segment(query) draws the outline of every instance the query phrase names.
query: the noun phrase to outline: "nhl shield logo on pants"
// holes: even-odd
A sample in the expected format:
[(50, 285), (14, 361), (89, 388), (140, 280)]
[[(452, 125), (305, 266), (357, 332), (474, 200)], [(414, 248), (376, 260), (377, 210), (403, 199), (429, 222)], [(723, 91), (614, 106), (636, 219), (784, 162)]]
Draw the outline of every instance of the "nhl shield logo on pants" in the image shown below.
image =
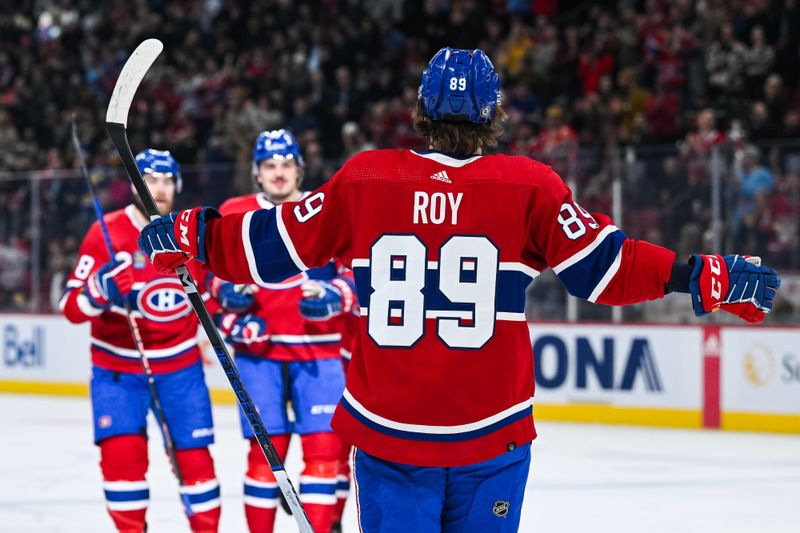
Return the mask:
[(494, 515), (501, 518), (505, 518), (508, 514), (509, 508), (509, 501), (502, 501), (500, 500), (495, 502), (492, 510)]

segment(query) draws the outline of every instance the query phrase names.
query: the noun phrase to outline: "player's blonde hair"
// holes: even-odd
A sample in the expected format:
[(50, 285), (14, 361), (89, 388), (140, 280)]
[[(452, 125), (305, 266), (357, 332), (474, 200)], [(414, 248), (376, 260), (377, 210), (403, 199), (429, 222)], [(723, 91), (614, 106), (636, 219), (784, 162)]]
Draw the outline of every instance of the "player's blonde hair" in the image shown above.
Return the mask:
[(496, 147), (504, 132), (502, 123), (507, 116), (501, 105), (497, 106), (495, 113), (490, 122), (486, 124), (479, 124), (470, 122), (434, 121), (425, 114), (422, 101), (418, 99), (414, 113), (414, 127), (417, 133), (434, 149), (466, 156), (481, 152), (487, 148)]

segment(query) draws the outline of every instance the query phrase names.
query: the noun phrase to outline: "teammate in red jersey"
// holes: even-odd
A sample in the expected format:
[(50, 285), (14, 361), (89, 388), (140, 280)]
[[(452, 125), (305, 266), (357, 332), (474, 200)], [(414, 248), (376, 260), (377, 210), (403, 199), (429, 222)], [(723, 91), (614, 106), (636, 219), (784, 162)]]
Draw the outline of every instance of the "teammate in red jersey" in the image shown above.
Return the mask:
[[(129, 304), (141, 334), (145, 353), (149, 361), (168, 427), (176, 448), (176, 456), (193, 514), (189, 519), (193, 532), (217, 531), (220, 513), (219, 487), (208, 447), (215, 440), (208, 390), (205, 383), (196, 336), (198, 323), (180, 283), (175, 275), (159, 273), (136, 245), (137, 236), (148, 220), (141, 202), (134, 192), (134, 203), (104, 217), (116, 257), (110, 258), (98, 221), (91, 226), (81, 246), (77, 264), (69, 279), (60, 306), (67, 319), (74, 323), (90, 322), (92, 367), (91, 391), (96, 445), (100, 448), (102, 476), (107, 508), (118, 530), (128, 532), (144, 532), (149, 491), (145, 476), (148, 466), (146, 420), (152, 401), (140, 359), (126, 319), (125, 301)], [(168, 213), (181, 186), (180, 168), (170, 153), (150, 149), (139, 154), (136, 160), (161, 213)], [(190, 261), (189, 267), (196, 279), (201, 279), (201, 264)]]
[[(303, 272), (282, 282), (242, 287), (217, 279), (211, 282), (211, 291), (223, 309), (215, 318), (234, 345), (237, 367), (263, 419), (281, 458), (285, 458), (292, 432), (299, 434), (302, 442), (305, 466), (300, 478), (299, 496), (317, 533), (331, 532), (337, 506), (337, 480), (341, 443), (330, 427), (332, 414), (344, 388), (344, 374), (340, 356), (342, 313), (349, 314), (356, 304), (352, 280), (338, 275), (336, 265), (331, 262), (319, 268)], [(253, 176), (262, 192), (226, 200), (219, 209), (223, 214), (240, 213), (261, 209), (271, 210), (284, 203), (298, 200), (308, 195), (300, 190), (303, 162), (296, 139), (287, 130), (263, 131), (257, 138), (253, 152)], [(243, 434), (251, 443), (244, 488), (246, 517), (251, 532), (272, 532), (279, 492), (274, 476), (246, 419), (242, 417)], [(294, 423), (290, 422), (286, 409), (289, 399), (295, 416)]]
[[(688, 292), (697, 315), (722, 309), (753, 323), (765, 319), (780, 283), (775, 272), (744, 256), (694, 255), (684, 264), (668, 249), (628, 238), (607, 216), (585, 212), (572, 198), (570, 191), (550, 167), (520, 156), (484, 155), (502, 134), (499, 78), (484, 52), (444, 48), (434, 56), (422, 76), (414, 125), (431, 147), (431, 151), (377, 150), (354, 155), (329, 182), (305, 199), (273, 209), (221, 217), (209, 207), (182, 211), (176, 228), (172, 216), (153, 221), (143, 231), (139, 244), (160, 268), (169, 269), (194, 257), (207, 263), (217, 276), (239, 283), (267, 283), (283, 279), (336, 258), (353, 269), (361, 312), (360, 331), (348, 371), (346, 388), (332, 420), (333, 429), (356, 447), (353, 470), (362, 531), (517, 531), (530, 459), (530, 443), (535, 436), (531, 406), (534, 384), (530, 339), (524, 313), (526, 286), (545, 268), (551, 267), (571, 294), (602, 304), (623, 305), (662, 297), (668, 291)], [(178, 231), (188, 237), (188, 245), (171, 237)]]

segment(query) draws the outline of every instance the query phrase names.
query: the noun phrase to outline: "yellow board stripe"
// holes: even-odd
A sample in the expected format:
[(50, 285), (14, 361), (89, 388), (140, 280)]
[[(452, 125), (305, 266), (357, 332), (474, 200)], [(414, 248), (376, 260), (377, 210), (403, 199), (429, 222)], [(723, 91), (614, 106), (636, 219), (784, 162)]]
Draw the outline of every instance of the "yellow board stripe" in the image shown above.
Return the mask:
[[(551, 421), (580, 422), (667, 427), (702, 428), (702, 414), (700, 410), (684, 409), (626, 407), (601, 404), (559, 404), (537, 403), (533, 406), (536, 420)], [(788, 433), (800, 434), (800, 415), (736, 412), (723, 412), (721, 427), (726, 430)], [(88, 396), (88, 383), (39, 382), (0, 380), (0, 392), (11, 393), (70, 396)], [(213, 403), (221, 405), (233, 405), (237, 402), (231, 389), (210, 389), (210, 395)]]
[(28, 382), (22, 381), (0, 380), (0, 392), (31, 394), (74, 396), (88, 396), (89, 392), (88, 384), (84, 383), (42, 382)]
[(535, 420), (554, 421), (585, 422), (668, 427), (702, 428), (702, 415), (701, 410), (683, 409), (625, 407), (602, 404), (558, 404), (534, 403), (534, 416)]
[(727, 430), (768, 432), (791, 433), (800, 433), (800, 415), (751, 413), (743, 412), (727, 412), (723, 411), (721, 415), (721, 428)]
[(210, 395), (212, 403), (220, 405), (234, 405), (237, 403), (235, 395), (231, 389), (210, 389)]

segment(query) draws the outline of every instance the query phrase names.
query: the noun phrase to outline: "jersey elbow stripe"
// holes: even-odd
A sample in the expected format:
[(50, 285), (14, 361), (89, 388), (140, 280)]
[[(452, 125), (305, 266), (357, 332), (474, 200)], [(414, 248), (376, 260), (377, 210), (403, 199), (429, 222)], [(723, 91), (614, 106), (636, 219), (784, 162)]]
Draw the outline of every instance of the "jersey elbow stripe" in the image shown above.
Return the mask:
[(281, 228), (286, 231), (280, 220), (280, 211), (277, 209), (253, 211), (246, 213), (242, 222), (242, 239), (251, 276), (256, 283), (262, 286), (272, 283), (280, 282), (303, 271), (292, 254), (297, 255), (292, 244), (288, 237), (281, 234)]
[(309, 269), (299, 256), (284, 224), (282, 217), (282, 205), (279, 205), (275, 210), (275, 217), (279, 234), (291, 258), (298, 269), (304, 271)]
[(605, 227), (600, 231), (592, 242), (565, 260), (551, 268), (557, 274), (558, 274), (567, 269), (580, 262), (590, 255), (599, 247), (605, 243), (608, 236), (616, 232), (622, 233), (616, 226), (610, 225)]
[(532, 398), (524, 401), (487, 418), (471, 423), (453, 426), (441, 426), (410, 424), (398, 422), (387, 419), (369, 411), (355, 399), (349, 391), (345, 388), (341, 401), (342, 406), (357, 420), (364, 425), (376, 431), (398, 438), (421, 441), (456, 442), (478, 438), (492, 433), (519, 420), (532, 415)]
[(621, 263), (622, 253), (622, 248), (620, 247), (613, 262), (592, 292), (588, 298), (588, 301), (595, 303), (600, 296), (614, 277), (618, 271)]
[(586, 248), (592, 248), (589, 253), (583, 254), (583, 250), (574, 256), (582, 254), (581, 258), (556, 272), (569, 293), (574, 296), (595, 301), (613, 278), (619, 268), (622, 246), (626, 238), (623, 232), (615, 229), (611, 232), (599, 243), (594, 242)]

